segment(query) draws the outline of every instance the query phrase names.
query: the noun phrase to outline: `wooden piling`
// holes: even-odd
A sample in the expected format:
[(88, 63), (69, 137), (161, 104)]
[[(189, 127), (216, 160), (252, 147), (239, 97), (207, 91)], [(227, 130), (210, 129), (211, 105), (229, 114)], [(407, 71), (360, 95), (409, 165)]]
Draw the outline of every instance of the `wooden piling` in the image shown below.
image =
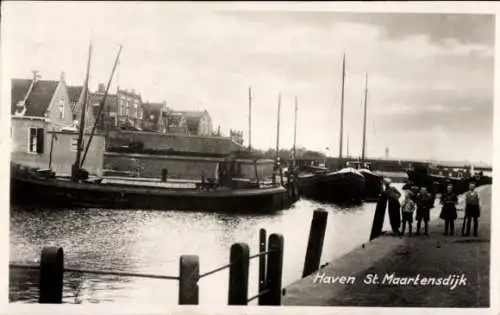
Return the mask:
[(248, 297), (248, 288), (249, 266), (249, 248), (247, 244), (243, 243), (236, 243), (231, 246), (230, 255), (230, 261), (231, 265), (229, 269), (229, 282), (228, 305), (247, 305)]
[(309, 237), (305, 260), (303, 272), (302, 277), (306, 277), (314, 272), (319, 269), (326, 228), (328, 213), (323, 209), (318, 209), (314, 211), (314, 212), (311, 224)]
[(58, 304), (62, 303), (63, 282), (64, 262), (64, 255), (62, 247), (44, 247), (41, 253), (40, 271), (39, 292), (39, 303), (47, 303)]
[(382, 232), (385, 215), (388, 201), (387, 195), (383, 193), (379, 196), (376, 207), (373, 220), (371, 233), (370, 236), (370, 241), (380, 236)]
[[(259, 257), (259, 282), (258, 284), (259, 292), (263, 292), (266, 288), (266, 269), (267, 255), (262, 255), (260, 256)], [(259, 252), (261, 253), (266, 251), (267, 249), (266, 234), (266, 230), (262, 228), (261, 228), (259, 232)], [(262, 295), (258, 297), (258, 304), (262, 306)]]
[(199, 272), (199, 257), (195, 255), (182, 255), (180, 259), (180, 266), (179, 289), (179, 305), (198, 305), (199, 301), (199, 290), (198, 286)]
[(284, 239), (281, 234), (270, 234), (268, 242), (270, 251), (267, 263), (266, 289), (270, 291), (262, 296), (262, 305), (281, 305), (282, 282), (283, 260)]

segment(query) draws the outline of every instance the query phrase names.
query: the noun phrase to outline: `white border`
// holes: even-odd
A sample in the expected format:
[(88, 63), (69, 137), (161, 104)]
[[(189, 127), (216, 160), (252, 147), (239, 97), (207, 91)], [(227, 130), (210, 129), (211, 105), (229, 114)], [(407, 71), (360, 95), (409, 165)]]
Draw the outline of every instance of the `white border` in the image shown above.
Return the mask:
[[(402, 308), (310, 307), (232, 307), (223, 306), (217, 307), (208, 306), (186, 307), (174, 306), (169, 309), (144, 305), (140, 307), (123, 304), (110, 306), (98, 305), (59, 305), (55, 306), (41, 305), (7, 305), (8, 293), (8, 252), (9, 236), (8, 230), (9, 218), (9, 194), (3, 192), (0, 196), (1, 208), (0, 213), (0, 249), (4, 254), (0, 277), (0, 297), (3, 303), (0, 309), (0, 314), (8, 313), (31, 314), (92, 314), (96, 313), (111, 314), (169, 314), (173, 313), (194, 314), (220, 314), (224, 313), (257, 314), (305, 314), (313, 312), (319, 314), (402, 314), (433, 314), (437, 312), (444, 314), (498, 314), (499, 287), (498, 268), (500, 266), (498, 241), (500, 230), (492, 228), (491, 254), (490, 309), (471, 309)], [(393, 2), (389, 3), (379, 2), (271, 2), (237, 2), (171, 3), (172, 9), (180, 8), (184, 9), (255, 10), (313, 10), (322, 11), (331, 10), (348, 12), (383, 12), (448, 13), (471, 13), (496, 14), (500, 5), (494, 2), (449, 2)], [(0, 172), (0, 191), (7, 192), (9, 188), (10, 106), (10, 79), (4, 48), (16, 33), (5, 34), (5, 28), (2, 27), (0, 52), (2, 77), (0, 77), (1, 97), (0, 118), (0, 151), (1, 155)], [(499, 175), (500, 157), (499, 151), (495, 150), (493, 171), (494, 183), (496, 183)], [(492, 205), (493, 209), (499, 202), (496, 184), (494, 184)], [(498, 77), (498, 62), (495, 62), (495, 92), (500, 89)], [(493, 210), (492, 219), (492, 225), (496, 226), (495, 222), (500, 222), (500, 214)], [(500, 122), (497, 97), (495, 97), (495, 122)], [(496, 22), (496, 48), (498, 48), (499, 26)], [(6, 20), (12, 23), (8, 16), (2, 15), (2, 25)], [(498, 132), (500, 127), (494, 126), (494, 135)], [(495, 58), (498, 58), (498, 49), (496, 49)], [(20, 21), (17, 23), (29, 23), (29, 21)], [(4, 2), (2, 8), (8, 5)]]

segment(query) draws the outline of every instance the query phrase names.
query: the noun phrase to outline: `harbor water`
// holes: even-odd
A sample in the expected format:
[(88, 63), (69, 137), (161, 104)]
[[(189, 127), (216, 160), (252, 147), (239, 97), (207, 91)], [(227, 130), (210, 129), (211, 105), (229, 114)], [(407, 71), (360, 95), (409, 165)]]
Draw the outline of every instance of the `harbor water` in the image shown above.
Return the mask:
[[(325, 263), (343, 255), (367, 242), (370, 232), (376, 203), (367, 203), (353, 208), (342, 208), (332, 205), (324, 205), (306, 200), (300, 200), (290, 208), (268, 215), (250, 215), (171, 211), (123, 211), (100, 209), (76, 210), (54, 210), (12, 209), (10, 215), (10, 259), (11, 263), (38, 264), (43, 246), (62, 246), (65, 252), (65, 267), (177, 276), (179, 272), (179, 256), (186, 254), (199, 255), (201, 274), (228, 263), (230, 246), (237, 241), (249, 244), (251, 255), (258, 252), (258, 236), (260, 228), (265, 228), (268, 234), (281, 233), (285, 238), (283, 287), (301, 277), (312, 215), (314, 210), (320, 207), (328, 211), (328, 222), (321, 264)], [(64, 273), (63, 303), (102, 303), (117, 302), (162, 305), (177, 305), (178, 282), (174, 280), (162, 280), (87, 274)], [(38, 303), (38, 270), (10, 269), (9, 300), (14, 303)], [(199, 280), (200, 305), (223, 305), (227, 303), (228, 281), (228, 269)], [(258, 279), (258, 259), (253, 259), (250, 264), (249, 297), (257, 293)], [(384, 229), (389, 229), (387, 216)], [(395, 184), (399, 189), (403, 185)]]

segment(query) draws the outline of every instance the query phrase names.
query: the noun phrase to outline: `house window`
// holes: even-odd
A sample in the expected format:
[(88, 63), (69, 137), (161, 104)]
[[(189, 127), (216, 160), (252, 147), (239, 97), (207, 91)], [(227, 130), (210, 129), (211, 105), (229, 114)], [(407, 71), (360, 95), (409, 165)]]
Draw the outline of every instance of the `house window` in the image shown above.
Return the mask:
[(60, 117), (61, 120), (64, 119), (64, 102), (65, 101), (61, 100), (60, 99), (58, 104)]
[(44, 129), (42, 128), (30, 128), (29, 139), (28, 148), (28, 152), (33, 153), (41, 154), (43, 153), (44, 145)]
[(78, 139), (77, 137), (73, 137), (72, 139), (71, 137), (70, 150), (73, 151), (77, 151), (78, 145)]

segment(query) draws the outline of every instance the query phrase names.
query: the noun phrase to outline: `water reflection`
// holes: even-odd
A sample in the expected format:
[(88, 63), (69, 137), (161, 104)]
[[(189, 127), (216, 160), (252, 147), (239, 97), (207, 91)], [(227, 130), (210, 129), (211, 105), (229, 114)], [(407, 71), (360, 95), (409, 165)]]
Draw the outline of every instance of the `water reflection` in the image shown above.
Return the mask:
[[(229, 262), (229, 249), (233, 242), (247, 242), (252, 253), (258, 252), (258, 237), (260, 228), (265, 228), (268, 233), (282, 233), (285, 239), (283, 286), (301, 277), (312, 214), (319, 207), (324, 208), (329, 214), (322, 258), (323, 263), (345, 254), (368, 240), (375, 205), (371, 203), (348, 209), (301, 200), (290, 208), (273, 214), (256, 214), (204, 213), (177, 211), (136, 211), (97, 209), (81, 210), (12, 209), (10, 219), (10, 262), (38, 262), (42, 248), (49, 245), (62, 246), (65, 252), (65, 266), (104, 270), (116, 270), (177, 276), (179, 272), (179, 256), (186, 254), (200, 255), (200, 273), (205, 272)], [(141, 279), (136, 278), (69, 273), (65, 273), (64, 303), (114, 303), (122, 301), (129, 303), (177, 304), (178, 285), (176, 281)], [(10, 270), (10, 301), (25, 302), (38, 302), (38, 272), (24, 270)], [(200, 305), (227, 304), (228, 270), (200, 280)], [(258, 272), (258, 260), (253, 260), (250, 265), (249, 297), (257, 292)]]

